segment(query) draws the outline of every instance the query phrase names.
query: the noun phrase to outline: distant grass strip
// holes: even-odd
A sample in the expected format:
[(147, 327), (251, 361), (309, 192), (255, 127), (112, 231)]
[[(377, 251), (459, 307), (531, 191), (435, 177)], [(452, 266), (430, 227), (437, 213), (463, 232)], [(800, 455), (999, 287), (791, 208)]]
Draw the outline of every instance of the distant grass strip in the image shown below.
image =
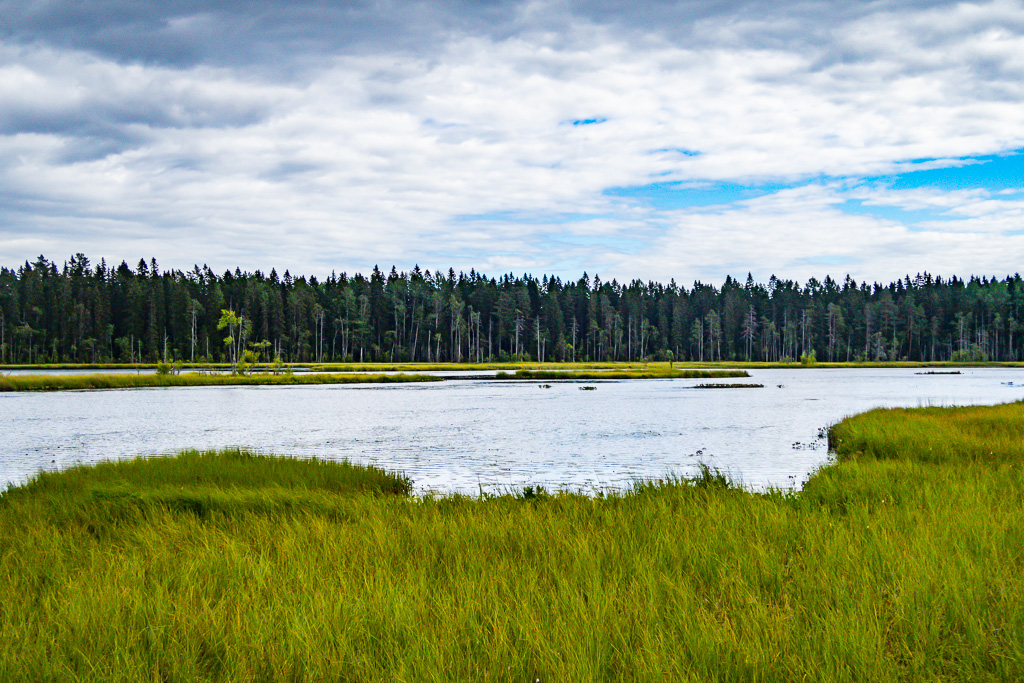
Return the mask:
[[(158, 367), (158, 363), (46, 363), (44, 364), (12, 364), (0, 365), (0, 372), (8, 370), (48, 370), (153, 370)], [(214, 370), (223, 370), (232, 368), (230, 363), (190, 363), (184, 362), (181, 367), (185, 369)], [(259, 364), (258, 368), (271, 367), (267, 364)]]
[(403, 478), (354, 467), (345, 475), (331, 465), (228, 454), (194, 454), (47, 474), (0, 496), (0, 680), (138, 680), (835, 681), (1012, 681), (1024, 678), (1024, 403), (984, 408), (873, 411), (844, 421), (829, 430), (839, 460), (814, 474), (800, 492), (749, 493), (707, 467), (695, 477), (639, 483), (630, 491), (594, 497), (528, 487), (515, 495), (409, 497)]
[(732, 389), (755, 388), (763, 388), (764, 384), (744, 383), (703, 383), (695, 386), (696, 389)]
[[(482, 362), (478, 363), (430, 362), (391, 362), (285, 363), (284, 366), (299, 372), (358, 372), (365, 373), (386, 372), (460, 371), (493, 370), (514, 371), (520, 369), (577, 370), (597, 369), (644, 370), (669, 369), (668, 361), (546, 362)], [(713, 362), (675, 361), (672, 367), (684, 369), (703, 369), (726, 368), (740, 369), (891, 368), (919, 368), (1024, 367), (1024, 362), (880, 361), (842, 362), (817, 361), (812, 363), (802, 363), (798, 361), (776, 362), (717, 361)], [(48, 364), (12, 364), (0, 365), (0, 372), (7, 370), (29, 370), (146, 369), (155, 370), (158, 363), (52, 363)], [(181, 367), (188, 370), (230, 370), (231, 363), (194, 363), (184, 362)], [(272, 364), (264, 362), (254, 365), (255, 370), (272, 370)]]
[(71, 376), (51, 375), (0, 376), (0, 391), (41, 391), (119, 389), (166, 387), (223, 386), (282, 385), (305, 385), (379, 383), (425, 382), (442, 381), (442, 378), (426, 375), (398, 374), (391, 375), (383, 374), (294, 374), (210, 375), (188, 373), (171, 375), (96, 374)]
[(720, 361), (712, 363), (681, 363), (677, 362), (676, 365), (695, 367), (723, 366), (728, 367), (752, 369), (854, 369), (899, 368), (927, 368), (932, 367), (945, 368), (949, 367), (956, 368), (1004, 367), (1014, 368), (1024, 367), (1024, 362), (1019, 361), (983, 362), (921, 361), (837, 361), (833, 362), (819, 361), (804, 363), (797, 361), (788, 362), (740, 361)]
[[(503, 362), (457, 363), (452, 362), (434, 363), (333, 363), (302, 366), (312, 371), (348, 372), (401, 371), (488, 371), (547, 370), (568, 371), (591, 370), (656, 370), (661, 368), (668, 369), (668, 363), (618, 362)], [(296, 365), (296, 371), (301, 367)]]
[(751, 376), (745, 370), (710, 370), (667, 369), (633, 370), (579, 371), (530, 370), (526, 369), (517, 370), (514, 374), (500, 372), (496, 374), (496, 379), (515, 380), (583, 380), (620, 379), (652, 379), (707, 378), (747, 377)]

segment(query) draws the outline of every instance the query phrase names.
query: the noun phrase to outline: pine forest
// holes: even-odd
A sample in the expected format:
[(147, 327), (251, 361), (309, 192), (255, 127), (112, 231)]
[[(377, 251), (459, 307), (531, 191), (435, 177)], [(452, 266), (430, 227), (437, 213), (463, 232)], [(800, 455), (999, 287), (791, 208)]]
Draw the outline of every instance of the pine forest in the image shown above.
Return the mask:
[(720, 286), (695, 281), (692, 286), (636, 280), (626, 284), (584, 274), (577, 280), (507, 274), (492, 278), (476, 272), (374, 270), (368, 275), (333, 274), (324, 278), (234, 270), (218, 275), (205, 265), (186, 272), (160, 269), (155, 259), (113, 267), (77, 254), (61, 265), (42, 256), (17, 268), (0, 268), (0, 364), (62, 363), (225, 362), (239, 349), (257, 349), (263, 359), (297, 363), (356, 362), (643, 361), (758, 362), (815, 361), (823, 362), (926, 361), (1004, 362), (1022, 360), (1021, 326), (1024, 290), (1020, 276), (959, 278), (920, 274), (885, 284), (812, 278), (805, 283), (772, 277), (765, 283), (727, 277)]

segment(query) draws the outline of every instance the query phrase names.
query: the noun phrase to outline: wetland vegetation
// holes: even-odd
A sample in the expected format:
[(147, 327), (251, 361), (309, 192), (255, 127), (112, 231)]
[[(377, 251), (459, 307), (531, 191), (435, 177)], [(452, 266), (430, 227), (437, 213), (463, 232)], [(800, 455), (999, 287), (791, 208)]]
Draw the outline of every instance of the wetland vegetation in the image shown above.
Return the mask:
[(442, 381), (441, 377), (418, 374), (273, 374), (261, 373), (241, 375), (235, 374), (204, 374), (200, 373), (172, 374), (98, 374), (76, 375), (34, 375), (0, 376), (0, 392), (153, 388), (164, 387), (306, 385), (385, 383), (423, 382)]
[(750, 493), (707, 467), (696, 478), (638, 482), (632, 489), (599, 497), (529, 488), (508, 495), (411, 497), (405, 477), (349, 464), (261, 456), (239, 452), (187, 454), (44, 473), (0, 496), (0, 678), (7, 680), (681, 680), (818, 680), (822, 681), (1019, 680), (1024, 672), (1024, 505), (1024, 403), (990, 407), (877, 410), (844, 420), (828, 432), (837, 460), (814, 474), (799, 492)]
[[(401, 372), (389, 374), (367, 372), (368, 369), (378, 370), (376, 366), (350, 366), (349, 372), (325, 372), (319, 368), (311, 372), (295, 373), (291, 367), (275, 369), (272, 374), (266, 367), (246, 374), (237, 372), (212, 374), (201, 372), (181, 372), (181, 368), (173, 369), (168, 364), (157, 364), (155, 373), (139, 374), (106, 374), (102, 373), (69, 375), (55, 374), (38, 374), (0, 375), (0, 391), (41, 391), (205, 386), (298, 385), (419, 382), (430, 381), (443, 381), (444, 376)], [(624, 369), (620, 366), (612, 366), (617, 369), (601, 370), (541, 370), (519, 369), (514, 373), (496, 372), (495, 379), (516, 380), (560, 379), (571, 380), (616, 379), (663, 379), (698, 378), (750, 377), (745, 370), (676, 369), (665, 367)], [(423, 372), (443, 370), (462, 372), (481, 368), (452, 364), (438, 364), (419, 369)]]
[(514, 373), (498, 372), (495, 378), (505, 380), (561, 380), (664, 379), (750, 377), (746, 370), (715, 370), (681, 369), (662, 367), (660, 368), (642, 368), (615, 370), (543, 370), (521, 369)]

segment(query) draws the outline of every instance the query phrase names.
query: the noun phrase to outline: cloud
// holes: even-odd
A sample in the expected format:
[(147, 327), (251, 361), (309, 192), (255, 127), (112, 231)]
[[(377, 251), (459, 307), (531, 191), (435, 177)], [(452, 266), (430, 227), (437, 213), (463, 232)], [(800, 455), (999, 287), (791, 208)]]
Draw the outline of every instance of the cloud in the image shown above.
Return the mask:
[[(825, 185), (811, 184), (732, 204), (666, 212), (664, 232), (645, 250), (623, 256), (608, 267), (611, 274), (644, 273), (644, 278), (666, 280), (681, 273), (692, 273), (694, 278), (718, 283), (727, 275), (740, 276), (751, 271), (761, 282), (773, 275), (804, 280), (812, 276), (821, 279), (828, 274), (841, 279), (847, 272), (859, 279), (883, 282), (924, 271), (947, 275), (1017, 272), (1024, 252), (1024, 236), (1020, 229), (1024, 208), (1022, 200), (995, 200), (986, 192), (934, 193), (923, 190), (897, 191), (859, 186), (851, 188), (838, 183)], [(850, 214), (841, 207), (852, 198), (877, 206), (893, 206), (913, 210), (925, 208), (948, 214), (953, 220), (927, 220), (909, 224), (870, 214)]]
[[(983, 193), (893, 192), (857, 180), (925, 166), (953, 166), (968, 158), (1024, 148), (1024, 11), (1018, 1), (954, 6), (943, 3), (800, 4), (781, 9), (770, 3), (647, 3), (631, 14), (603, 2), (462, 3), (328, 2), (186, 3), (0, 3), (0, 263), (16, 263), (42, 252), (54, 258), (79, 251), (115, 259), (154, 255), (168, 266), (207, 261), (216, 267), (287, 268), (300, 272), (366, 269), (374, 264), (509, 268), (576, 276), (580, 270), (611, 269), (623, 279), (650, 272), (684, 281), (694, 273), (796, 272), (847, 267), (855, 274), (901, 275), (900, 256), (934, 272), (948, 265), (988, 271), (1022, 255), (1009, 226), (1020, 214), (1016, 199)], [(791, 189), (713, 209), (670, 211), (608, 191), (658, 182), (692, 187), (767, 183)], [(847, 201), (931, 212), (942, 220), (910, 222), (846, 211)], [(1008, 237), (1002, 249), (970, 245), (971, 238), (994, 232)]]

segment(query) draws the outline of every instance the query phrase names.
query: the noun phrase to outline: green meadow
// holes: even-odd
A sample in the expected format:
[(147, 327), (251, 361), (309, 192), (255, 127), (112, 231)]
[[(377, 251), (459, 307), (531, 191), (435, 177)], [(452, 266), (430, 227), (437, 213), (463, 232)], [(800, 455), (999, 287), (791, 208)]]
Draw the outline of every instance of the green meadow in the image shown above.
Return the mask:
[(1006, 681), (1024, 677), (1024, 476), (1024, 403), (992, 407), (874, 411), (842, 421), (828, 433), (837, 460), (813, 474), (800, 492), (751, 493), (709, 469), (694, 478), (637, 483), (631, 490), (601, 497), (528, 488), (501, 496), (411, 496), (409, 480), (373, 468), (228, 451), (126, 461), (44, 474), (0, 496), (0, 680), (305, 681), (447, 680), (556, 681)]

